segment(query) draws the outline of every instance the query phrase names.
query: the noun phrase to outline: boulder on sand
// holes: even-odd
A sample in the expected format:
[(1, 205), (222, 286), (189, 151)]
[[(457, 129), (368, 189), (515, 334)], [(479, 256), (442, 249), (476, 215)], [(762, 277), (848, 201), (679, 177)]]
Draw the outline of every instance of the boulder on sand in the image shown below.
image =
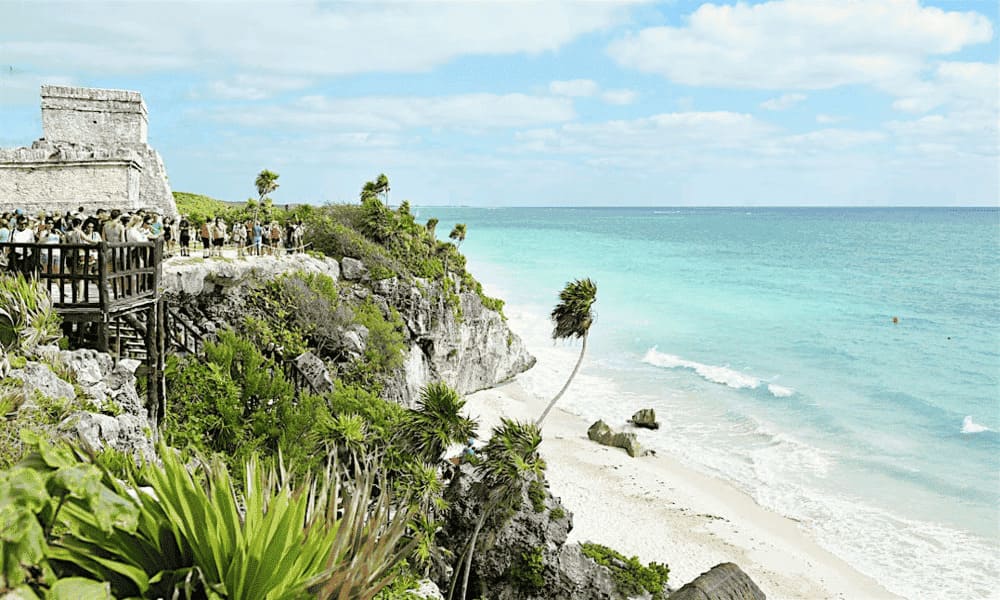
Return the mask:
[(642, 409), (633, 414), (633, 415), (629, 422), (635, 426), (655, 430), (659, 429), (660, 425), (656, 418), (654, 409), (646, 408), (647, 409)]
[(636, 434), (615, 431), (606, 423), (601, 419), (592, 425), (588, 430), (588, 438), (603, 445), (622, 448), (632, 457), (648, 454), (648, 451), (644, 451), (637, 441)]
[(736, 565), (732, 563), (722, 563), (715, 566), (692, 581), (671, 594), (667, 600), (766, 600), (766, 596), (747, 574)]

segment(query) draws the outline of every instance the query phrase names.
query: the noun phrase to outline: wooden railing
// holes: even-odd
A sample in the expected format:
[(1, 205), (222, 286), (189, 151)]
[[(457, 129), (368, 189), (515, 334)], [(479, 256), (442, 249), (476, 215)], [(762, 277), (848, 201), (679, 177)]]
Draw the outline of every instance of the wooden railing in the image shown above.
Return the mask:
[(172, 350), (179, 351), (198, 357), (204, 356), (204, 338), (202, 333), (184, 316), (174, 306), (166, 305), (164, 312), (165, 319), (164, 328), (167, 338), (166, 342), (168, 351)]
[(77, 244), (0, 243), (0, 251), (7, 260), (9, 272), (21, 272), (27, 277), (38, 279), (48, 291), (57, 311), (65, 314), (97, 312), (108, 313), (118, 312), (157, 299), (163, 253), (162, 240), (148, 242)]

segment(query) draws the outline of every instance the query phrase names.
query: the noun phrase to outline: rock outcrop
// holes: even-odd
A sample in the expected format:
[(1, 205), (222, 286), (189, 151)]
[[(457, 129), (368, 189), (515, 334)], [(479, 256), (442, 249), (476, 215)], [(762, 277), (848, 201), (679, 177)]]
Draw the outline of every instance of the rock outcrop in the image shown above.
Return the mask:
[(709, 570), (671, 594), (668, 600), (766, 600), (766, 596), (745, 572), (733, 563), (722, 563), (713, 567)]
[(628, 421), (634, 426), (644, 428), (655, 430), (659, 429), (660, 424), (656, 419), (655, 410), (651, 408), (642, 409), (633, 414), (632, 418)]
[(629, 456), (634, 457), (640, 456), (650, 453), (641, 447), (637, 440), (636, 434), (632, 433), (615, 431), (606, 423), (601, 419), (592, 425), (588, 430), (588, 438), (600, 444), (625, 449)]
[(375, 282), (372, 286), (376, 296), (384, 298), (398, 310), (407, 328), (410, 346), (402, 371), (387, 388), (387, 397), (405, 403), (407, 398), (415, 398), (420, 388), (428, 381), (443, 380), (463, 395), (494, 386), (530, 368), (535, 362), (518, 336), (511, 331), (499, 313), (484, 306), (480, 297), (471, 291), (458, 294), (458, 306), (450, 306), (446, 300), (448, 296), (439, 282), (429, 283), (421, 280), (408, 284), (393, 278)]
[(23, 400), (18, 411), (27, 415), (38, 408), (38, 402), (47, 399), (69, 404), (74, 399), (81, 408), (67, 415), (52, 433), (77, 440), (87, 449), (98, 452), (105, 448), (111, 448), (131, 455), (138, 460), (155, 461), (156, 457), (147, 410), (136, 389), (135, 371), (138, 365), (137, 361), (124, 359), (115, 363), (110, 355), (86, 349), (72, 351), (62, 350), (55, 346), (45, 346), (36, 350), (38, 361), (28, 361), (24, 368), (11, 370), (8, 377), (22, 381)]
[[(579, 544), (565, 541), (572, 526), (572, 515), (545, 486), (543, 510), (537, 510), (530, 500), (527, 484), (522, 491), (521, 508), (496, 531), (486, 526), (478, 539), (470, 576), (469, 591), (476, 595), (482, 590), (489, 590), (482, 596), (497, 600), (533, 599), (572, 600), (624, 599), (623, 595), (618, 593), (610, 571), (583, 554)], [(462, 553), (474, 528), (481, 507), (470, 492), (472, 474), (468, 467), (462, 467), (449, 488), (452, 510), (442, 537), (444, 542), (457, 556)], [(438, 581), (443, 587), (448, 582)]]
[[(346, 257), (340, 262), (330, 258), (317, 258), (304, 254), (252, 257), (236, 260), (170, 259), (164, 265), (163, 280), (165, 291), (173, 303), (183, 305), (192, 323), (204, 332), (211, 332), (223, 326), (241, 323), (246, 314), (249, 294), (259, 284), (294, 271), (325, 274), (337, 281), (342, 302), (355, 303), (369, 300), (387, 314), (391, 308), (396, 310), (404, 321), (407, 346), (402, 368), (388, 378), (383, 391), (384, 398), (409, 406), (414, 402), (421, 388), (431, 381), (442, 380), (463, 395), (496, 385), (531, 367), (535, 361), (521, 341), (508, 327), (499, 313), (484, 306), (480, 296), (468, 291), (450, 295), (439, 282), (393, 278), (368, 282), (368, 272), (360, 262)], [(346, 359), (356, 358), (364, 352), (368, 335), (364, 327), (353, 323), (342, 330), (335, 349)]]

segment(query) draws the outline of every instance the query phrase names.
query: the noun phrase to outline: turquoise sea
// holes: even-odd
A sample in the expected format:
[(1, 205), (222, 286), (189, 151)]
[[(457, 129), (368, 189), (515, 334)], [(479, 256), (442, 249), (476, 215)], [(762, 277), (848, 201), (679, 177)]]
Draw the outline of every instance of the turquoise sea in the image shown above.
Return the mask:
[(649, 442), (692, 466), (725, 479), (751, 494), (761, 505), (801, 521), (817, 541), (894, 592), (909, 597), (996, 597), (1000, 580), (1000, 209), (684, 208), (423, 208), (419, 218), (439, 217), (438, 231), (446, 234), (454, 223), (466, 222), (469, 234), (462, 247), (476, 276), (501, 292), (509, 303), (544, 317), (555, 303), (558, 291), (571, 278), (591, 277), (598, 283), (597, 317), (583, 370), (613, 383), (614, 396), (571, 387), (561, 406), (581, 415), (623, 421), (638, 408), (653, 406), (665, 425)]

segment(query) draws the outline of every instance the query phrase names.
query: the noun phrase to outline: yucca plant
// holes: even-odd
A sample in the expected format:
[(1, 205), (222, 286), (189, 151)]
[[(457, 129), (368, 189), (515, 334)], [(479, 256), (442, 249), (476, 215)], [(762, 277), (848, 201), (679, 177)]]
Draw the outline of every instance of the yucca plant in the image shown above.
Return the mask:
[(15, 275), (0, 275), (0, 337), (4, 338), (5, 344), (18, 349), (24, 353), (32, 353), (38, 346), (55, 342), (61, 337), (60, 318), (52, 306), (52, 301), (44, 287), (37, 281), (25, 279), (23, 275), (19, 273)]

